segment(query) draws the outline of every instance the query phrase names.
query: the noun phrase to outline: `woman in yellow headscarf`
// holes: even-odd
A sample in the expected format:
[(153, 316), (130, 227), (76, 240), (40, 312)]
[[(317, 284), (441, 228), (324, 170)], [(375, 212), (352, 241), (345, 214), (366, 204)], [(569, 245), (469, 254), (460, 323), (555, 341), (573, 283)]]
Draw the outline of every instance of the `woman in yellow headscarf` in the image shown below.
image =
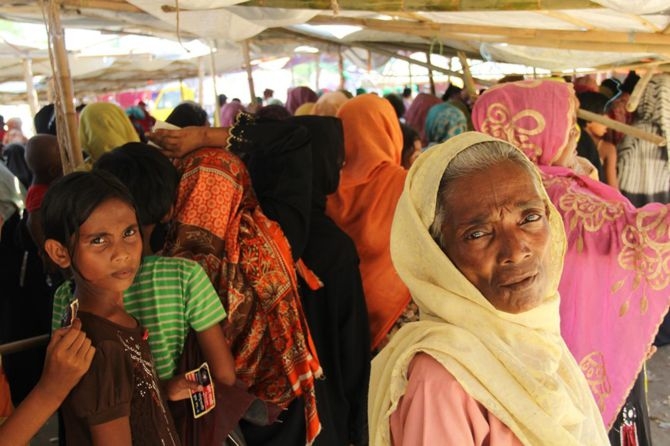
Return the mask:
[(421, 155), (410, 170), (396, 210), (391, 235), (391, 255), (396, 269), (420, 309), (420, 321), (404, 325), (372, 363), (369, 411), (371, 445), (435, 444), (458, 445), (608, 445), (603, 421), (584, 377), (560, 335), (558, 287), (566, 242), (561, 218), (551, 204), (535, 168), (525, 156), (512, 145), (480, 133), (468, 132), (457, 136)]
[(104, 153), (130, 142), (139, 142), (140, 139), (129, 118), (119, 106), (111, 103), (100, 102), (87, 105), (81, 113), (79, 121), (79, 137), (82, 147), (90, 156), (93, 163)]

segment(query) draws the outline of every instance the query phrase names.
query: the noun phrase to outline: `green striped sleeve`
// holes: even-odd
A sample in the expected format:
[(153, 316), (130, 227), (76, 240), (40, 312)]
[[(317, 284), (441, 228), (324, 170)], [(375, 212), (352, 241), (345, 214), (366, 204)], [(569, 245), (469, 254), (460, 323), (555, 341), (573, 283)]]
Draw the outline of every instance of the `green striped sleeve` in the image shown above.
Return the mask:
[(192, 266), (187, 285), (187, 299), (186, 308), (188, 323), (195, 331), (203, 331), (226, 318), (226, 313), (219, 297), (205, 272), (199, 264), (192, 262)]

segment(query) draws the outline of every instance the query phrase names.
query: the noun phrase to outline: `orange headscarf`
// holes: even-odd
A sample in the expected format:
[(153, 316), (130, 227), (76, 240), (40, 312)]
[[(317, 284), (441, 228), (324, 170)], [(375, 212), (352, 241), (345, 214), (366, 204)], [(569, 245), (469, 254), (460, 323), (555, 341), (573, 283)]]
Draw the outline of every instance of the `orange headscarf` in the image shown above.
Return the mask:
[(406, 172), (401, 165), (401, 156), (403, 141), (401, 129), (393, 108), (387, 100), (371, 94), (366, 94), (351, 99), (340, 108), (338, 115), (343, 123), (345, 146), (345, 164), (342, 170), (338, 190), (327, 198), (326, 214), (354, 240), (360, 259), (360, 268), (369, 316), (372, 348), (378, 346), (403, 311), (410, 299), (409, 292), (393, 267), (390, 255), (390, 231), (396, 205), (403, 188)]

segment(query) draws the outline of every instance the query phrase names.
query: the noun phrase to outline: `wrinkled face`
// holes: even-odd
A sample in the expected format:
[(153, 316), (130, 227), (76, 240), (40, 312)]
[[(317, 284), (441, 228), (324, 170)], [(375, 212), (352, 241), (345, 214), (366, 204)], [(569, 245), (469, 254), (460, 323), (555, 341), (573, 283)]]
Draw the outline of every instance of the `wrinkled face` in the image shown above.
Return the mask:
[(549, 259), (549, 247), (550, 233), (547, 202), (543, 198), (529, 172), (513, 161), (504, 161), (488, 169), (454, 180), (449, 186), (445, 206), (448, 211), (442, 230), (445, 245), (444, 252), (459, 270), (484, 296), (496, 309), (510, 313), (520, 313), (538, 306), (546, 296), (548, 283), (547, 263)]
[(116, 293), (125, 291), (132, 283), (140, 265), (142, 252), (142, 239), (140, 235), (137, 218), (133, 208), (119, 199), (109, 199), (98, 206), (80, 227), (78, 240), (74, 248), (74, 262), (80, 275), (85, 279), (83, 287), (90, 292), (111, 292)]

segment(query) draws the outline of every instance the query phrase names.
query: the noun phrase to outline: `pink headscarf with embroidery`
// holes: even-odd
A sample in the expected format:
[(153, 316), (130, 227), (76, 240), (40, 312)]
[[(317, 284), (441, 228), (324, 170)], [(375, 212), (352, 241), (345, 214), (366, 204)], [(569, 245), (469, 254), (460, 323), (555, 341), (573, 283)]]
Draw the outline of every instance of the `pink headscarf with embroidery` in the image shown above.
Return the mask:
[(562, 335), (585, 375), (607, 426), (612, 425), (644, 363), (647, 354), (670, 303), (670, 215), (668, 206), (655, 203), (637, 209), (614, 188), (560, 166), (551, 166), (567, 144), (569, 131), (574, 122), (576, 100), (572, 85), (554, 81), (523, 81), (491, 87), (477, 101), (471, 115), (476, 129), (513, 143), (522, 149), (541, 170), (544, 185), (553, 203), (562, 216), (568, 239), (564, 270), (559, 286)]

